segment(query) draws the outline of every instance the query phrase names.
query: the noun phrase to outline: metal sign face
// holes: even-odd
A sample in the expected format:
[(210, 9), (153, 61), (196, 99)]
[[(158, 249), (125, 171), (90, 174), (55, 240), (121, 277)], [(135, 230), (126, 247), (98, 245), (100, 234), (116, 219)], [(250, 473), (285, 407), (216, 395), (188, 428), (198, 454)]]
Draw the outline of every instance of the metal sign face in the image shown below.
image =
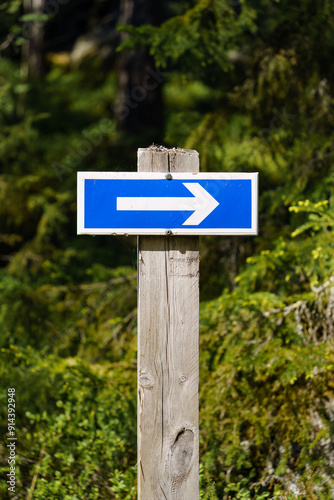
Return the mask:
[(163, 235), (167, 234), (182, 235), (257, 235), (258, 201), (258, 173), (138, 173), (78, 172), (78, 234), (105, 235), (115, 234), (120, 235)]

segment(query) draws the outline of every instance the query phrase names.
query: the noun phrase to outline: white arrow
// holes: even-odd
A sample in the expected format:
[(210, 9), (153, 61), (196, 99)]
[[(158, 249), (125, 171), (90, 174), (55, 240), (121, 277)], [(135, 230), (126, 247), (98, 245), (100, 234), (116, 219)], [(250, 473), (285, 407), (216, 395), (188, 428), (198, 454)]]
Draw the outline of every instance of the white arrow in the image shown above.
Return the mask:
[(198, 225), (220, 204), (198, 183), (182, 183), (195, 197), (120, 197), (117, 198), (117, 211), (195, 211), (182, 225)]

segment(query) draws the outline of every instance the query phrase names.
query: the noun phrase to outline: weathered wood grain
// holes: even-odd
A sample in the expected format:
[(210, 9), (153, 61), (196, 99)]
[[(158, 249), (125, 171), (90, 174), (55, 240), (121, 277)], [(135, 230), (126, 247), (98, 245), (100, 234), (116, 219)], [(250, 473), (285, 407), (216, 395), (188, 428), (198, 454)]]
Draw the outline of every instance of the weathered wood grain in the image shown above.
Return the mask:
[[(199, 238), (183, 236), (140, 236), (138, 240), (138, 499), (143, 500), (195, 500), (199, 499), (198, 444), (198, 384), (199, 370), (198, 366), (199, 294)], [(181, 172), (195, 172), (199, 170), (199, 156), (196, 151), (174, 150), (160, 150), (148, 148), (138, 150), (138, 171)]]

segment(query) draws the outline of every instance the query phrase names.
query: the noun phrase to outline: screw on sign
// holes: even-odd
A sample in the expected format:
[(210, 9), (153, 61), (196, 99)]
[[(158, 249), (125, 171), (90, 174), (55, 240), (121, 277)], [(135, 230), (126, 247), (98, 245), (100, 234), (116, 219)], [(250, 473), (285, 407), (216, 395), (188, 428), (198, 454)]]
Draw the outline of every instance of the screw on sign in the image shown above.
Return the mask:
[(138, 495), (139, 500), (195, 500), (199, 498), (199, 436), (198, 413), (199, 346), (199, 235), (257, 235), (258, 173), (199, 173), (199, 154), (194, 150), (170, 149), (156, 146), (138, 150), (138, 173), (78, 172), (78, 234), (138, 234)]

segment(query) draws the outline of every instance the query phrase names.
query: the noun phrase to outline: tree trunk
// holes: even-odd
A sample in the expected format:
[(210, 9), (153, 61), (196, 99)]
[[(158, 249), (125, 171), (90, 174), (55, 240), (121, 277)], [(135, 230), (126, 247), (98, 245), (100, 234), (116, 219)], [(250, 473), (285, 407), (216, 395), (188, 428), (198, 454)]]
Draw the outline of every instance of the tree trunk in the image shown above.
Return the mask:
[[(145, 128), (154, 130), (154, 137), (158, 137), (161, 133), (163, 124), (162, 103), (162, 87), (164, 75), (156, 70), (153, 59), (149, 55), (147, 51), (137, 51), (133, 53), (129, 51), (124, 51), (118, 57), (117, 66), (119, 89), (118, 97), (115, 106), (115, 112), (118, 129), (132, 132), (136, 132)], [(121, 0), (119, 24), (139, 26), (145, 24), (158, 25), (161, 21), (161, 5), (157, 4), (152, 0)], [(129, 35), (122, 33), (121, 42)]]
[[(44, 49), (43, 45), (44, 39), (44, 23), (40, 22), (31, 22), (23, 24), (23, 36), (28, 39), (29, 45), (29, 52), (28, 61), (29, 75), (32, 77), (41, 77), (44, 72)], [(45, 0), (31, 0), (31, 4), (26, 12), (30, 12), (36, 14), (40, 14), (44, 12), (44, 6)], [(25, 7), (26, 5), (28, 2), (25, 2)]]

